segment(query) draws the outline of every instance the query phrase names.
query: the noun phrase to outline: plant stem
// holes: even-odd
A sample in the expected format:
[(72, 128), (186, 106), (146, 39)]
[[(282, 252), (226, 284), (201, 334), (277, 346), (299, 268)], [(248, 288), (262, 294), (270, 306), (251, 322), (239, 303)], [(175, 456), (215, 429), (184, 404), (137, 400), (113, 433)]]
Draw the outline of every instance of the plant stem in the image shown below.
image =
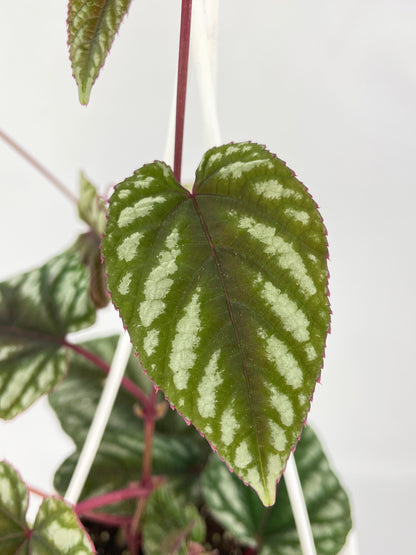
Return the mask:
[(77, 205), (78, 201), (77, 197), (56, 177), (50, 172), (33, 157), (19, 145), (10, 137), (6, 133), (0, 129), (0, 138), (2, 139), (19, 154), (30, 164), (36, 169), (51, 183), (64, 195), (73, 203)]
[[(107, 374), (110, 372), (110, 365), (104, 360), (97, 355), (79, 345), (71, 343), (64, 339), (62, 343), (65, 346), (69, 348), (91, 362), (97, 367)], [(132, 394), (144, 407), (150, 402), (148, 396), (133, 382), (125, 376), (122, 377), (121, 383), (125, 390)]]
[[(144, 425), (144, 443), (142, 467), (142, 475), (141, 484), (145, 489), (151, 482), (152, 458), (152, 445), (155, 427), (155, 421), (157, 417), (156, 402), (157, 391), (153, 386), (152, 392), (149, 398), (149, 402), (143, 413)], [(138, 532), (140, 523), (147, 501), (147, 496), (143, 496), (138, 501), (137, 507), (131, 523), (131, 531), (134, 536)]]
[(141, 486), (130, 487), (123, 489), (117, 490), (101, 495), (90, 498), (80, 502), (75, 506), (75, 510), (79, 515), (83, 515), (93, 509), (128, 499), (144, 496), (147, 496), (152, 489), (152, 487), (147, 487), (140, 485)]
[(176, 117), (175, 140), (174, 163), (174, 174), (179, 184), (181, 180), (182, 152), (183, 148), (184, 123), (187, 85), (190, 36), (192, 5), (192, 0), (182, 0), (180, 35), (179, 52), (177, 90)]

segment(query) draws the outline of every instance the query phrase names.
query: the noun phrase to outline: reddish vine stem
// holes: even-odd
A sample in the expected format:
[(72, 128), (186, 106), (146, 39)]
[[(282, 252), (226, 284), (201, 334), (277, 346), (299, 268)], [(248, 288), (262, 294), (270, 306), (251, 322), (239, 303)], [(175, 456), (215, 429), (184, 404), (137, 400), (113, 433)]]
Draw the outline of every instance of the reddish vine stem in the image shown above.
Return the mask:
[(190, 37), (192, 6), (192, 0), (182, 0), (179, 52), (178, 69), (177, 92), (176, 115), (175, 138), (174, 163), (174, 174), (176, 179), (180, 184), (181, 180), (182, 153), (183, 149), (184, 123), (187, 85)]
[[(64, 339), (62, 344), (85, 358), (107, 374), (109, 373), (110, 365), (100, 357), (77, 344), (73, 344)], [(125, 376), (123, 376), (121, 383), (125, 390), (132, 394), (145, 408), (149, 403), (149, 397), (133, 382)]]
[(74, 194), (56, 177), (39, 162), (4, 132), (0, 128), (0, 138), (2, 139), (30, 164), (36, 169), (51, 183), (74, 204), (77, 206), (78, 200)]
[(130, 487), (123, 489), (114, 491), (87, 499), (78, 503), (75, 507), (76, 513), (83, 516), (87, 513), (96, 508), (115, 503), (128, 499), (134, 498), (138, 498), (143, 496), (147, 496), (152, 489), (152, 485), (148, 486), (141, 486)]
[[(144, 425), (144, 444), (142, 466), (142, 473), (141, 486), (145, 488), (152, 484), (151, 478), (152, 462), (152, 445), (155, 427), (155, 422), (157, 417), (156, 400), (157, 394), (156, 389), (154, 386), (151, 394), (149, 397), (149, 402), (143, 413)], [(132, 520), (131, 526), (131, 530), (133, 537), (137, 534), (142, 516), (145, 508), (148, 496), (144, 496), (139, 498), (135, 513)]]

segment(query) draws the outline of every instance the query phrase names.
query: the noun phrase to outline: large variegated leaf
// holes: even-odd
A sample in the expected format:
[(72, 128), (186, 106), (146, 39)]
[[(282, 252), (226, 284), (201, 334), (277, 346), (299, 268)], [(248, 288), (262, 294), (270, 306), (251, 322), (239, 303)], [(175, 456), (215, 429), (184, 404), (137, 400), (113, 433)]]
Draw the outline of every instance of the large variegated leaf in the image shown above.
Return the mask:
[(177, 183), (169, 167), (160, 162), (146, 165), (118, 186), (111, 198), (108, 223), (101, 248), (107, 265), (109, 287), (113, 301), (118, 308), (143, 366), (174, 406), (201, 431), (234, 471), (256, 490), (265, 505), (274, 504), (276, 482), (283, 471), (288, 455), (300, 436), (321, 367), (329, 321), (329, 306), (327, 298), (327, 246), (325, 229), (315, 204), (305, 188), (283, 162), (257, 144), (243, 143), (213, 148), (204, 155), (191, 193)]
[[(265, 508), (251, 489), (247, 488), (233, 475), (228, 472), (223, 462), (213, 455), (202, 478), (204, 497), (210, 511), (218, 522), (244, 545), (254, 547), (259, 555), (298, 555), (301, 551), (298, 534), (284, 481), (278, 484), (276, 504), (272, 507)], [(347, 495), (330, 466), (320, 443), (312, 429), (308, 426), (305, 430), (295, 452), (295, 457), (297, 465), (317, 551), (321, 555), (337, 555), (345, 543), (352, 526), (350, 506)]]
[(67, 21), (68, 29), (68, 40), (73, 73), (78, 86), (80, 104), (88, 104), (91, 89), (105, 60), (123, 18), (129, 7), (131, 0), (69, 0)]
[(96, 552), (87, 534), (81, 525), (73, 509), (60, 499), (51, 497), (45, 498), (40, 507), (33, 528), (29, 527), (26, 521), (26, 514), (28, 503), (28, 492), (26, 486), (13, 468), (5, 462), (0, 462), (0, 554), (5, 555), (29, 554), (40, 555), (54, 554), (67, 555), (91, 555)]
[(89, 326), (95, 321), (95, 310), (88, 297), (89, 283), (88, 274), (77, 253), (69, 251), (54, 258), (41, 267), (10, 280), (0, 283), (0, 418), (10, 419), (28, 407), (43, 394), (51, 390), (66, 372), (68, 363), (64, 340), (67, 333)]

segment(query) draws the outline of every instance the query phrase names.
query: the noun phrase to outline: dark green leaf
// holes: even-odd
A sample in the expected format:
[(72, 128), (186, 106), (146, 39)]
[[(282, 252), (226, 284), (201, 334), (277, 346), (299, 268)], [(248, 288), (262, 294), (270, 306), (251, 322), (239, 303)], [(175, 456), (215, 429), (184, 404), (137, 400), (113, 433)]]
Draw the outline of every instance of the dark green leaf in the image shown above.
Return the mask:
[(123, 18), (128, 10), (131, 0), (69, 0), (67, 26), (68, 24), (68, 40), (73, 73), (78, 86), (79, 97), (81, 104), (87, 104), (89, 99), (92, 86), (99, 74)]
[(89, 555), (95, 553), (94, 547), (71, 507), (58, 498), (45, 498), (40, 507), (32, 531), (26, 521), (26, 514), (28, 503), (28, 493), (25, 485), (15, 470), (6, 463), (0, 462), (0, 551), (2, 555), (30, 554), (39, 555), (50, 555), (54, 554), (67, 555)]
[[(91, 471), (83, 492), (82, 498), (125, 487), (132, 481), (139, 481), (141, 476), (141, 462), (144, 445), (142, 420), (134, 416), (135, 397), (122, 388), (118, 395)], [(59, 419), (64, 430), (74, 441), (78, 450), (64, 462), (55, 476), (55, 486), (62, 494), (66, 489), (74, 469), (91, 422), (102, 390), (105, 374), (84, 358), (76, 354), (72, 359), (67, 377), (49, 396), (49, 400)], [(186, 479), (191, 484), (193, 477), (198, 477), (210, 452), (209, 448), (196, 431), (185, 424), (175, 412), (168, 410), (164, 418), (156, 422), (156, 431), (153, 442), (153, 469), (155, 474), (168, 475), (178, 480)], [(110, 363), (115, 349), (117, 337), (110, 337), (83, 343), (83, 347), (99, 356)], [(150, 391), (151, 385), (149, 380), (143, 373), (136, 358), (131, 355), (125, 374), (146, 392)]]
[(110, 201), (109, 219), (102, 243), (112, 300), (120, 312), (143, 366), (175, 407), (200, 430), (241, 478), (252, 486), (266, 505), (274, 504), (276, 483), (299, 436), (309, 408), (316, 381), (320, 374), (329, 320), (329, 305), (327, 297), (327, 246), (325, 229), (315, 204), (305, 188), (283, 162), (259, 145), (242, 142), (215, 148), (206, 153), (197, 171), (192, 193), (181, 187), (166, 164), (158, 162), (144, 166), (117, 187)]
[(143, 525), (143, 545), (146, 555), (188, 555), (188, 541), (203, 542), (205, 538), (205, 525), (196, 507), (177, 496), (177, 492), (166, 486), (155, 491), (150, 497), (146, 506)]
[[(276, 504), (272, 507), (265, 508), (251, 489), (247, 487), (233, 474), (229, 472), (225, 465), (217, 456), (213, 456), (202, 477), (203, 491), (209, 509), (215, 518), (244, 545), (259, 548), (259, 555), (297, 555), (301, 553), (297, 532), (284, 481), (278, 484)], [(317, 551), (320, 555), (336, 555), (344, 544), (352, 525), (349, 502), (346, 494), (332, 470), (317, 438), (311, 428), (307, 426), (296, 449), (295, 457), (312, 528)]]
[(69, 251), (54, 258), (42, 267), (0, 284), (0, 417), (10, 419), (27, 408), (43, 394), (51, 390), (63, 377), (67, 369), (67, 353), (63, 345), (66, 334), (91, 325), (95, 320), (95, 311), (88, 297), (88, 274), (78, 254)]

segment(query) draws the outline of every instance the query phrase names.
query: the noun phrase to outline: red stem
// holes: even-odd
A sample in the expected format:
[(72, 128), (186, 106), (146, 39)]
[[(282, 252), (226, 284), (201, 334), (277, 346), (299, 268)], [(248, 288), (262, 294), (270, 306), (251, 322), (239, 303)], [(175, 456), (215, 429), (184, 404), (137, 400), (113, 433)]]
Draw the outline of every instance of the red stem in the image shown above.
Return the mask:
[(181, 180), (182, 153), (183, 147), (184, 125), (186, 97), (188, 71), (188, 67), (190, 40), (191, 18), (192, 8), (192, 0), (182, 0), (180, 35), (179, 52), (177, 90), (176, 117), (175, 138), (174, 163), (174, 174), (176, 179), (180, 184)]
[(29, 163), (36, 169), (51, 183), (63, 194), (72, 202), (77, 205), (78, 201), (75, 195), (57, 178), (51, 173), (26, 151), (12, 139), (4, 132), (0, 128), (0, 137), (11, 147), (18, 153)]
[[(85, 358), (107, 374), (109, 373), (110, 365), (100, 357), (77, 344), (73, 344), (64, 339), (62, 344)], [(125, 390), (132, 394), (144, 407), (148, 405), (149, 401), (149, 397), (133, 382), (125, 376), (123, 376), (121, 383)]]
[(153, 488), (152, 484), (148, 487), (140, 485), (140, 486), (131, 487), (119, 490), (117, 490), (82, 501), (75, 506), (75, 510), (78, 515), (86, 516), (85, 514), (93, 509), (128, 499), (147, 496)]

